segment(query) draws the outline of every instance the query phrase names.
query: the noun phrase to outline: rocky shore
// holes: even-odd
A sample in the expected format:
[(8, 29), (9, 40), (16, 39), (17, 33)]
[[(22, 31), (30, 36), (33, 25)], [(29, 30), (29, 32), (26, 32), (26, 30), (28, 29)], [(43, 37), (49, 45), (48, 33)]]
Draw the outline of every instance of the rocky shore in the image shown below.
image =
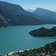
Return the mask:
[(24, 50), (14, 51), (7, 54), (1, 54), (0, 56), (56, 56), (56, 41), (54, 42), (47, 44), (43, 47), (31, 49)]

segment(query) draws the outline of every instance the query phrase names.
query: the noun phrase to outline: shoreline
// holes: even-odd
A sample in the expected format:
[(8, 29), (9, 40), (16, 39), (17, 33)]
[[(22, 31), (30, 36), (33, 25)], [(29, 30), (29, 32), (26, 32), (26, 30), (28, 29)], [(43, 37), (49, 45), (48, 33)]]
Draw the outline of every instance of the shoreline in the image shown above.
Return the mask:
[(56, 41), (45, 45), (44, 47), (36, 48), (29, 49), (16, 51), (13, 51), (6, 54), (0, 54), (0, 56), (56, 56)]

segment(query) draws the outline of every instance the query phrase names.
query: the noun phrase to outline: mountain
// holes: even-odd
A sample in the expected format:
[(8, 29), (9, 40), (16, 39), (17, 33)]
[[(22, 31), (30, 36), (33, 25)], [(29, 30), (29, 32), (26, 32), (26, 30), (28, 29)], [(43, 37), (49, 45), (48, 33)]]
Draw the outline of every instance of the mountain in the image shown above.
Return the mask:
[(49, 23), (56, 24), (56, 12), (51, 11), (46, 9), (41, 8), (37, 8), (33, 13), (37, 18), (41, 20), (45, 23)]
[(4, 19), (7, 23), (7, 25), (30, 25), (41, 24), (40, 20), (37, 19), (34, 14), (31, 13), (24, 10), (21, 6), (13, 4), (6, 2), (4, 2), (0, 1), (0, 16), (1, 14), (4, 18)]

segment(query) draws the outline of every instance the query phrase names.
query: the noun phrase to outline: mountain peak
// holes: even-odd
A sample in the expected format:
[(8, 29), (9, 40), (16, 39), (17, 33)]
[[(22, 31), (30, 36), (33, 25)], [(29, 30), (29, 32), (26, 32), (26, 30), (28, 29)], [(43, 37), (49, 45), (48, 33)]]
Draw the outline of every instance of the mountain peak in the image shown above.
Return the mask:
[(56, 12), (51, 11), (47, 9), (42, 8), (38, 8), (33, 12), (36, 14), (42, 15), (43, 13), (43, 15), (48, 14), (46, 15), (52, 14), (54, 14), (52, 13), (56, 14)]
[(42, 8), (38, 8), (34, 11), (50, 11), (50, 10)]

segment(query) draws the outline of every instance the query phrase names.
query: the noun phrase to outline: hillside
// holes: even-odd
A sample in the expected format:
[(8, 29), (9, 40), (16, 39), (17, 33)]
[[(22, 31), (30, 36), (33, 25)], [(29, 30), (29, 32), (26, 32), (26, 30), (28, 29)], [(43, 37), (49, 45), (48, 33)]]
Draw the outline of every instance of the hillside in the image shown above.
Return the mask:
[(52, 24), (56, 24), (56, 12), (51, 11), (46, 9), (41, 8), (37, 8), (33, 13), (38, 19), (42, 20), (42, 22), (49, 24), (49, 23)]
[(35, 37), (56, 37), (56, 27), (51, 28), (49, 29), (42, 27), (41, 28), (30, 31), (29, 34)]
[(2, 15), (5, 19), (5, 20), (8, 24), (9, 25), (30, 25), (41, 24), (40, 20), (39, 20), (35, 17), (36, 16), (31, 13), (24, 10), (21, 6), (13, 4), (6, 2), (4, 2), (0, 1), (0, 15)]

